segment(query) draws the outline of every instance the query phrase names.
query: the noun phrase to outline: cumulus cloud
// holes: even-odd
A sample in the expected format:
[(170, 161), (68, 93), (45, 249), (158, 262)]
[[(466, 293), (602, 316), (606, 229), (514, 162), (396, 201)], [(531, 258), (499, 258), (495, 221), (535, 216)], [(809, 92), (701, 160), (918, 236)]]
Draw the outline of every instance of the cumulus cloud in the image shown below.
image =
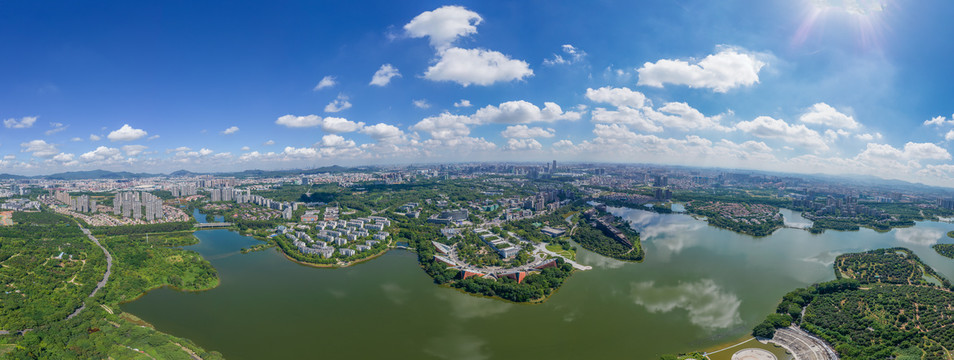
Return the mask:
[(518, 139), (512, 138), (508, 140), (507, 144), (503, 149), (511, 151), (532, 150), (538, 150), (542, 149), (542, 145), (538, 141), (534, 139)]
[(124, 124), (121, 128), (111, 132), (107, 136), (107, 138), (114, 142), (119, 141), (132, 141), (140, 139), (148, 135), (147, 132), (141, 129), (137, 129), (133, 128), (127, 124)]
[(826, 103), (816, 103), (805, 113), (800, 117), (800, 121), (804, 123), (820, 125), (837, 129), (857, 129), (861, 125), (851, 117), (840, 112)]
[(454, 103), (453, 106), (456, 107), (460, 108), (461, 107), (471, 107), (472, 105), (470, 101), (466, 99), (462, 99), (459, 101)]
[(427, 69), (424, 75), (426, 79), (434, 81), (448, 81), (455, 82), (465, 87), (472, 85), (488, 86), (497, 82), (520, 80), (533, 75), (532, 71), (527, 63), (521, 60), (513, 59), (499, 52), (490, 50), (475, 49), (450, 48), (440, 52), (438, 61)]
[(403, 139), (404, 133), (397, 127), (389, 124), (381, 123), (364, 127), (360, 132), (369, 136), (380, 142), (385, 142), (390, 143), (397, 142)]
[(544, 59), (543, 64), (548, 66), (561, 65), (570, 65), (579, 62), (586, 56), (586, 52), (569, 44), (565, 44), (561, 46), (562, 54), (553, 54), (553, 58)]
[(655, 123), (644, 115), (640, 110), (634, 109), (627, 106), (619, 106), (616, 111), (603, 108), (595, 108), (592, 113), (591, 119), (595, 122), (602, 123), (621, 124), (629, 126), (641, 131), (648, 132), (660, 132), (664, 129)]
[(62, 163), (68, 163), (74, 161), (75, 155), (71, 153), (60, 153), (54, 156), (53, 156), (52, 160)]
[(550, 102), (545, 102), (542, 109), (526, 101), (519, 100), (517, 101), (510, 101), (502, 103), (498, 106), (489, 105), (478, 110), (472, 117), (475, 122), (482, 124), (493, 123), (514, 124), (540, 122), (552, 122), (560, 120), (569, 120), (574, 121), (581, 118), (581, 113), (572, 111), (563, 111), (558, 104)]
[(54, 144), (50, 144), (43, 140), (31, 140), (33, 141), (25, 142), (20, 144), (21, 148), (21, 152), (27, 152), (32, 153), (33, 157), (45, 158), (49, 158), (54, 156), (60, 153)]
[(398, 70), (390, 64), (383, 64), (373, 75), (372, 79), (369, 85), (373, 85), (382, 87), (388, 85), (393, 77), (402, 77)]
[(444, 6), (432, 11), (426, 11), (418, 15), (403, 27), (408, 36), (414, 38), (428, 37), (432, 46), (438, 49), (444, 49), (448, 47), (459, 37), (477, 33), (476, 26), (482, 22), (480, 15), (461, 6)]
[(313, 127), (317, 126), (321, 124), (321, 117), (315, 115), (297, 116), (288, 114), (280, 117), (276, 120), (276, 124), (292, 128), (296, 128)]
[(86, 162), (92, 162), (108, 160), (121, 160), (122, 158), (121, 151), (116, 148), (112, 148), (104, 146), (99, 146), (98, 148), (89, 152), (80, 155), (80, 159)]
[(222, 131), (223, 134), (228, 135), (233, 134), (239, 131), (239, 128), (236, 126), (232, 126)]
[(325, 88), (329, 88), (334, 86), (337, 84), (336, 79), (334, 76), (324, 76), (319, 82), (312, 90), (317, 91)]
[(263, 145), (268, 146), (274, 145), (275, 143), (275, 141), (273, 140), (268, 140), (264, 142)]
[(856, 133), (855, 138), (863, 141), (870, 141), (878, 139), (879, 140), (884, 136), (880, 133), (875, 132), (877, 133), (867, 133), (857, 134)]
[(513, 126), (508, 126), (505, 130), (501, 132), (501, 136), (508, 138), (531, 138), (544, 137), (548, 138), (554, 136), (554, 129), (550, 128), (544, 129), (540, 127), (533, 127), (531, 128), (525, 125), (515, 125)]
[(952, 119), (950, 120), (947, 119), (943, 116), (937, 116), (931, 119), (927, 120), (923, 122), (923, 125), (927, 126), (932, 125), (940, 127), (940, 126), (945, 125), (949, 125), (954, 124), (954, 115), (952, 115)]
[(766, 116), (760, 116), (753, 120), (740, 122), (735, 127), (739, 130), (760, 138), (768, 138), (777, 139), (794, 144), (809, 148), (816, 152), (829, 150), (829, 146), (825, 142), (821, 135), (816, 131), (808, 128), (804, 125), (791, 125), (780, 119), (776, 119)]
[(249, 151), (251, 148), (248, 146), (244, 146), (239, 150), (244, 151)]
[(331, 133), (339, 133), (358, 131), (364, 124), (363, 122), (354, 122), (344, 118), (334, 117), (325, 117), (322, 121), (321, 126), (322, 130)]
[(29, 117), (22, 117), (19, 121), (14, 118), (10, 118), (3, 121), (5, 127), (8, 128), (18, 129), (29, 128), (33, 126), (37, 119), (34, 115), (33, 117), (27, 116)]
[(102, 137), (92, 134), (89, 135), (89, 140), (92, 141), (99, 141), (101, 138)]
[(619, 88), (615, 88), (607, 86), (597, 89), (588, 88), (585, 94), (586, 98), (597, 103), (606, 103), (615, 106), (625, 106), (636, 109), (642, 108), (647, 104), (647, 100), (644, 94), (625, 87)]
[(136, 156), (140, 154), (146, 149), (149, 147), (142, 145), (126, 145), (121, 147), (121, 150), (128, 156), (133, 157), (131, 156)]
[(325, 112), (333, 113), (342, 111), (351, 108), (352, 104), (348, 101), (349, 99), (348, 97), (342, 94), (339, 94), (336, 99), (327, 105), (324, 109)]
[(469, 116), (460, 115), (456, 115), (445, 112), (439, 115), (425, 118), (411, 127), (411, 130), (428, 132), (432, 138), (442, 140), (457, 138), (469, 135), (470, 131), (468, 124), (474, 123)]
[(944, 233), (936, 229), (924, 228), (899, 228), (894, 230), (895, 232), (895, 239), (901, 242), (924, 246), (929, 246), (937, 243), (944, 235)]
[(737, 48), (724, 48), (718, 53), (709, 55), (700, 61), (693, 63), (682, 60), (661, 59), (654, 63), (647, 62), (637, 70), (639, 77), (638, 84), (653, 87), (662, 87), (667, 83), (677, 85), (684, 85), (694, 88), (709, 88), (716, 92), (724, 93), (731, 89), (742, 86), (749, 86), (759, 82), (759, 72), (766, 64), (756, 56)]
[(412, 102), (415, 107), (422, 109), (426, 109), (431, 107), (431, 106), (427, 101), (426, 99), (421, 99), (417, 100), (413, 100)]
[[(363, 122), (355, 122), (339, 117), (327, 117), (323, 118), (319, 116), (315, 115), (297, 116), (288, 114), (278, 118), (276, 124), (292, 128), (321, 127), (324, 131), (332, 133), (353, 132), (361, 129), (364, 124)], [(267, 143), (264, 145), (272, 145)]]

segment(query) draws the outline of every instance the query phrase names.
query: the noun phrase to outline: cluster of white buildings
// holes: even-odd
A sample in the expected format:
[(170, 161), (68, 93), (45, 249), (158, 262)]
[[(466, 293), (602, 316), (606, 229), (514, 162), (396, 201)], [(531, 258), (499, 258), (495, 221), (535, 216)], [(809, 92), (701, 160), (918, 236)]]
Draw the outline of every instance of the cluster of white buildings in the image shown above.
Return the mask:
[(478, 228), (474, 229), (474, 233), (478, 235), (478, 237), (495, 251), (503, 258), (510, 258), (516, 255), (521, 250), (520, 246), (511, 243), (486, 229)]
[[(314, 237), (303, 231), (291, 231), (281, 225), (277, 230), (288, 238), (299, 251), (305, 254), (318, 254), (325, 258), (331, 258), (336, 251), (344, 257), (352, 256), (360, 252), (369, 251), (373, 247), (386, 240), (390, 234), (384, 230), (390, 226), (390, 220), (386, 218), (377, 216), (369, 216), (371, 217), (348, 220), (320, 221), (314, 226), (317, 233)], [(359, 239), (371, 236), (373, 240), (365, 240), (359, 244)], [(353, 249), (348, 247), (352, 243), (356, 243)]]
[(292, 218), (294, 210), (297, 210), (297, 203), (275, 201), (271, 199), (258, 195), (251, 194), (250, 189), (237, 189), (229, 187), (222, 188), (214, 188), (210, 190), (211, 194), (210, 199), (213, 203), (222, 201), (231, 202), (233, 201), (239, 204), (249, 203), (281, 211), (284, 219), (288, 220)]
[(150, 222), (154, 220), (165, 218), (162, 199), (148, 192), (123, 191), (116, 194), (113, 201), (113, 214), (118, 216), (120, 215), (127, 218), (140, 219), (145, 215), (144, 220)]

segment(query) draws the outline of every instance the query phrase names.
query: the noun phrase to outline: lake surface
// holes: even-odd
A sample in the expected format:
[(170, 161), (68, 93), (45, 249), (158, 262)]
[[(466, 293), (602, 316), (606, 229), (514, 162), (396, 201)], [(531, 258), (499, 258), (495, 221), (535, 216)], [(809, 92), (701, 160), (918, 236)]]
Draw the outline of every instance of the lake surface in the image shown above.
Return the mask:
[[(716, 228), (684, 214), (658, 214), (637, 209), (609, 208), (614, 214), (627, 218), (642, 235), (647, 259), (642, 263), (624, 263), (580, 249), (577, 260), (595, 269), (574, 274), (556, 294), (542, 305), (521, 305), (473, 296), (435, 285), (419, 267), (414, 253), (397, 249), (369, 262), (342, 269), (321, 269), (294, 264), (273, 249), (241, 255), (238, 250), (260, 242), (224, 229), (195, 232), (201, 243), (187, 248), (201, 252), (218, 270), (222, 285), (206, 292), (188, 293), (162, 288), (122, 307), (156, 326), (159, 330), (190, 339), (206, 349), (219, 351), (230, 359), (293, 358), (399, 358), (430, 359), (547, 358), (567, 359), (612, 358), (655, 359), (660, 354), (698, 350), (739, 339), (774, 309), (781, 296), (790, 290), (833, 278), (832, 263), (837, 254), (884, 247), (906, 246), (945, 277), (954, 278), (954, 261), (937, 255), (929, 245), (952, 241), (944, 235), (954, 228), (954, 223), (921, 222), (914, 227), (879, 233), (866, 229), (855, 232), (827, 231), (816, 236), (800, 229), (784, 228), (767, 237), (756, 238)], [(811, 223), (784, 209), (794, 223)]]

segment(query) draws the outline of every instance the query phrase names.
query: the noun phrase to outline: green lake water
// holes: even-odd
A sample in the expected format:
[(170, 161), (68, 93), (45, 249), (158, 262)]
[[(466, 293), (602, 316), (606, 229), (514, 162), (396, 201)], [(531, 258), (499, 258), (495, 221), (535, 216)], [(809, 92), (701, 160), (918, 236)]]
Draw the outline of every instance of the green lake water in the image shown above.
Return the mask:
[[(160, 288), (122, 307), (166, 332), (191, 339), (205, 349), (219, 351), (229, 359), (368, 358), (435, 359), (546, 358), (569, 359), (655, 359), (660, 354), (699, 350), (741, 338), (774, 309), (781, 296), (790, 290), (833, 278), (832, 263), (837, 254), (884, 247), (906, 246), (945, 277), (954, 278), (954, 261), (937, 255), (929, 245), (952, 241), (944, 235), (954, 224), (931, 222), (883, 233), (865, 229), (855, 232), (828, 231), (818, 235), (786, 227), (767, 237), (756, 238), (716, 228), (683, 214), (658, 214), (637, 209), (611, 208), (614, 214), (627, 218), (642, 235), (647, 260), (641, 263), (624, 263), (580, 249), (577, 260), (595, 269), (576, 273), (544, 305), (523, 305), (477, 297), (436, 285), (419, 267), (414, 253), (397, 249), (369, 262), (343, 269), (323, 269), (294, 264), (273, 249), (241, 255), (238, 250), (261, 242), (222, 229), (195, 232), (201, 243), (187, 248), (200, 252), (218, 269), (222, 285), (209, 291), (190, 293)], [(783, 208), (783, 214), (793, 224), (810, 222)]]

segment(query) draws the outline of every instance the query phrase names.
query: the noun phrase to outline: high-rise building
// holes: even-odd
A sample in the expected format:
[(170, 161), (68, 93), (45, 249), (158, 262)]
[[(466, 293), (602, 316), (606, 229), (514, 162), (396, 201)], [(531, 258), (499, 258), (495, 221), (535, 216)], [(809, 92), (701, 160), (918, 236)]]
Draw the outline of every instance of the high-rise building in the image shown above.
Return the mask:
[(556, 172), (557, 166), (557, 161), (553, 159), (550, 173), (552, 174)]

